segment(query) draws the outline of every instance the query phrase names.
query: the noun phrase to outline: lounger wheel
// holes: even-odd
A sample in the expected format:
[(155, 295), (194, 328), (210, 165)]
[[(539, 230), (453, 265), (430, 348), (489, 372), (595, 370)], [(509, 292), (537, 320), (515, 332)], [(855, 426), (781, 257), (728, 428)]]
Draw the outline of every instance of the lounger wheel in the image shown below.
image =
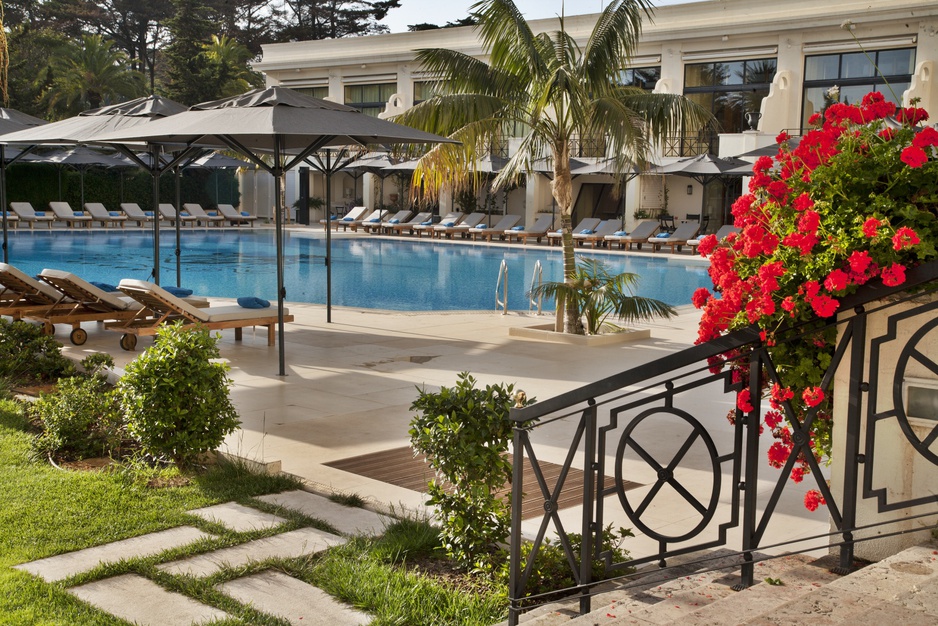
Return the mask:
[(120, 347), (126, 351), (130, 351), (134, 350), (137, 342), (137, 336), (130, 334), (123, 334), (120, 340)]
[(87, 338), (87, 331), (81, 328), (77, 328), (72, 330), (70, 334), (70, 338), (71, 342), (75, 345), (82, 345), (86, 342)]

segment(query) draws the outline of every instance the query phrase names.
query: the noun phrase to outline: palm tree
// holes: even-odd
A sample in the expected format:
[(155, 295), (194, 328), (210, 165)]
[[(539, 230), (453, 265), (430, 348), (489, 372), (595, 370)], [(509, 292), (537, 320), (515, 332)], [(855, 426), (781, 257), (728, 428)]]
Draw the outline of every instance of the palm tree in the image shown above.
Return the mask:
[(106, 40), (101, 35), (84, 35), (80, 42), (70, 44), (61, 55), (54, 58), (50, 64), (53, 76), (51, 84), (42, 97), (50, 112), (62, 116), (100, 107), (108, 102), (136, 97), (143, 93), (143, 76), (127, 66), (127, 55), (113, 48), (113, 42)]
[(224, 35), (219, 36), (213, 34), (211, 43), (203, 44), (203, 54), (208, 62), (207, 70), (213, 80), (217, 81), (217, 98), (227, 97), (240, 94), (263, 84), (263, 77), (249, 68), (248, 63), (253, 55), (247, 47)]
[(533, 297), (543, 296), (555, 298), (559, 305), (575, 317), (574, 334), (599, 335), (604, 325), (618, 331), (622, 328), (607, 320), (611, 317), (627, 323), (659, 317), (669, 318), (675, 315), (675, 310), (669, 305), (658, 300), (633, 295), (633, 289), (639, 280), (638, 274), (625, 272), (615, 275), (610, 274), (601, 260), (586, 258), (579, 261), (573, 276), (564, 281), (542, 283), (530, 291)]
[[(624, 172), (634, 163), (644, 164), (650, 146), (684, 126), (698, 128), (710, 122), (710, 113), (679, 95), (648, 93), (639, 88), (620, 85), (616, 80), (620, 70), (628, 66), (637, 44), (643, 15), (651, 15), (649, 0), (612, 0), (601, 14), (584, 48), (565, 31), (562, 15), (559, 30), (535, 35), (512, 0), (482, 0), (471, 7), (489, 63), (448, 49), (423, 49), (416, 54), (424, 69), (445, 83), (444, 93), (419, 104), (398, 117), (396, 121), (459, 140), (460, 145), (440, 144), (423, 157), (414, 179), (430, 191), (447, 185), (456, 190), (470, 183), (470, 164), (503, 140), (503, 129), (508, 125), (524, 129), (520, 147), (493, 182), (499, 188), (533, 171), (532, 161), (550, 155), (553, 169), (552, 192), (561, 215), (564, 273), (567, 282), (573, 280), (576, 271), (572, 230), (572, 180), (570, 168), (571, 149), (578, 139), (605, 137), (608, 154), (615, 158), (619, 170)], [(564, 332), (572, 332), (576, 325), (576, 311), (568, 310), (564, 318)]]

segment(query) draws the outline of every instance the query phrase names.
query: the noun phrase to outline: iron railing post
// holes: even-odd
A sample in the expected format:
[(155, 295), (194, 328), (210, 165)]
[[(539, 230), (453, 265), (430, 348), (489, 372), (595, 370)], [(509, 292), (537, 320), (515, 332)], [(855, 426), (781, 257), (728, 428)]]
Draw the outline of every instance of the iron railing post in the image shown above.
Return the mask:
[(520, 613), (520, 602), (523, 591), (521, 587), (522, 581), (522, 534), (521, 530), (522, 512), (524, 448), (528, 433), (521, 427), (519, 422), (515, 422), (513, 433), (513, 453), (510, 534), (509, 557), (509, 605), (508, 626), (517, 626)]
[(755, 531), (757, 524), (757, 508), (758, 458), (760, 437), (762, 373), (763, 368), (762, 351), (762, 344), (755, 346), (750, 354), (749, 371), (749, 390), (751, 409), (745, 416), (745, 442), (744, 446), (745, 468), (743, 484), (738, 487), (743, 490), (742, 545), (744, 560), (741, 570), (741, 580), (739, 588), (748, 588), (754, 584), (754, 565), (751, 552), (755, 549)]
[(596, 438), (597, 409), (595, 399), (590, 399), (589, 407), (585, 413), (585, 426), (582, 519), (581, 531), (582, 535), (580, 571), (580, 585), (582, 590), (580, 600), (580, 614), (585, 615), (591, 611), (591, 601), (589, 585), (592, 581), (593, 539), (595, 531), (594, 518), (596, 474), (598, 463), (596, 456)]
[(861, 394), (868, 392), (868, 384), (863, 380), (866, 357), (866, 313), (861, 305), (855, 308), (856, 317), (849, 322), (848, 331), (852, 326), (846, 429), (845, 439), (842, 505), (842, 524), (843, 542), (840, 551), (839, 573), (846, 574), (853, 569), (854, 552), (853, 531), (856, 525), (859, 464), (862, 460), (859, 455), (862, 401)]

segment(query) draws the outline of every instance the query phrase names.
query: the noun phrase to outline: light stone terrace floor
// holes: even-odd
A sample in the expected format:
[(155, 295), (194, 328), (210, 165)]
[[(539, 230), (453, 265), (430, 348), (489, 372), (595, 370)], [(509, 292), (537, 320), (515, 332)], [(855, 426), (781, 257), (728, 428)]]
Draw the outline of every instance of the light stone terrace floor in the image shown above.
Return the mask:
[[(231, 330), (222, 332), (221, 355), (231, 365), (232, 397), (242, 419), (242, 427), (228, 438), (224, 450), (238, 456), (267, 463), (280, 462), (283, 471), (303, 478), (315, 490), (358, 494), (383, 509), (423, 510), (424, 494), (325, 466), (332, 461), (409, 445), (410, 406), (420, 388), (434, 389), (455, 384), (459, 372), (468, 371), (482, 384), (512, 383), (540, 401), (693, 345), (700, 313), (687, 305), (676, 319), (648, 324), (652, 338), (622, 345), (585, 348), (508, 336), (509, 327), (551, 323), (554, 317), (515, 312), (504, 315), (493, 312), (406, 313), (333, 307), (332, 323), (327, 323), (324, 305), (287, 303), (296, 321), (285, 326), (286, 376), (278, 376), (278, 347), (266, 345), (266, 331), (245, 329), (243, 342), (235, 342)], [(825, 515), (806, 512), (800, 502), (805, 489), (788, 489), (768, 531), (771, 542), (787, 539), (793, 531), (805, 536), (828, 531)], [(83, 347), (72, 346), (64, 336), (65, 352), (78, 358), (95, 351), (108, 351), (120, 368), (153, 341), (141, 337), (135, 354), (118, 348), (119, 335), (94, 324), (84, 324), (90, 335)], [(731, 437), (724, 417), (732, 405), (731, 397), (701, 392), (694, 415), (706, 414), (705, 426)], [(562, 463), (573, 425), (565, 421), (546, 430), (539, 454), (544, 460)], [(662, 524), (679, 530), (693, 523), (692, 516), (678, 506), (655, 511)], [(607, 498), (607, 518), (615, 525), (632, 526), (619, 511), (618, 502)], [(691, 458), (689, 482), (707, 485), (712, 478)], [(566, 528), (576, 530), (581, 514), (577, 507), (560, 511)], [(760, 470), (767, 480), (759, 485), (765, 493), (773, 488), (775, 471), (763, 464)], [(653, 550), (654, 542), (638, 539), (629, 541), (634, 555), (641, 544)], [(673, 445), (666, 430), (659, 434), (662, 449)], [(720, 501), (728, 502), (731, 487), (725, 479)], [(525, 532), (534, 533), (537, 521), (526, 524)], [(230, 300), (210, 298), (213, 303), (230, 304)]]

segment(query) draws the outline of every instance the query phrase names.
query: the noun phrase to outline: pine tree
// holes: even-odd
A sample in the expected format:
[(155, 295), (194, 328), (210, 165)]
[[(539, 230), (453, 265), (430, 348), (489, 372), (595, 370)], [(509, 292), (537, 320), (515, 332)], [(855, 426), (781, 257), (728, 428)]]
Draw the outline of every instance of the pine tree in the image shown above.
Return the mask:
[(173, 0), (175, 14), (167, 23), (172, 41), (164, 50), (163, 59), (166, 68), (165, 91), (168, 97), (182, 104), (191, 105), (214, 98), (218, 94), (213, 81), (206, 81), (207, 59), (202, 53), (205, 45), (211, 42), (214, 26), (207, 18), (208, 10), (200, 0)]

